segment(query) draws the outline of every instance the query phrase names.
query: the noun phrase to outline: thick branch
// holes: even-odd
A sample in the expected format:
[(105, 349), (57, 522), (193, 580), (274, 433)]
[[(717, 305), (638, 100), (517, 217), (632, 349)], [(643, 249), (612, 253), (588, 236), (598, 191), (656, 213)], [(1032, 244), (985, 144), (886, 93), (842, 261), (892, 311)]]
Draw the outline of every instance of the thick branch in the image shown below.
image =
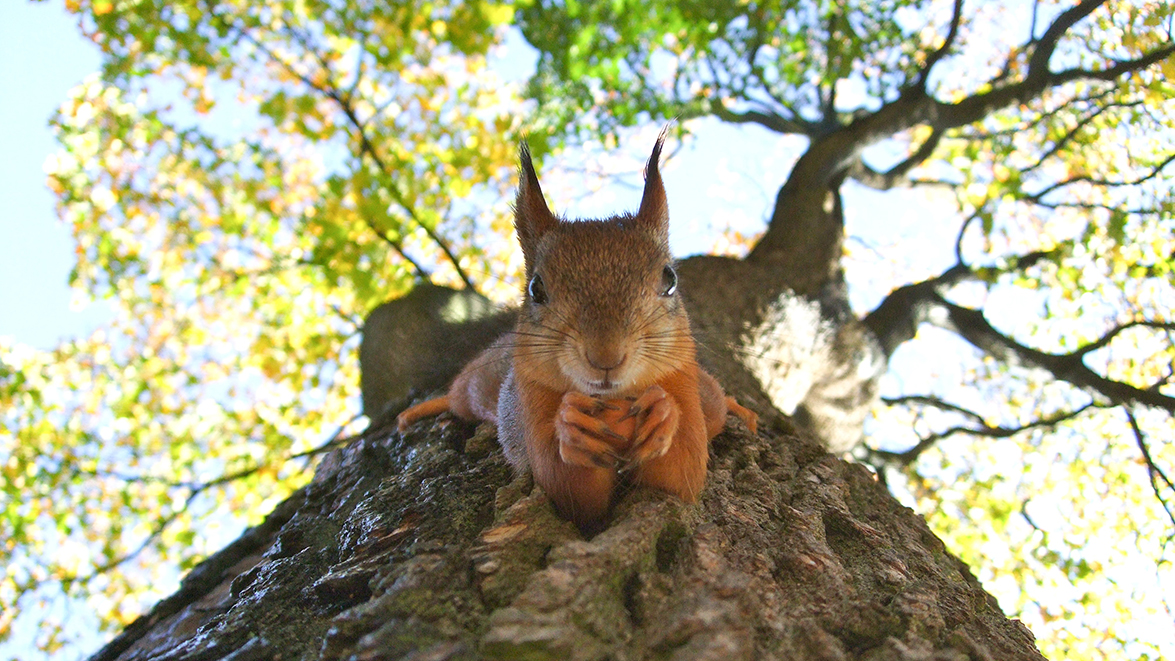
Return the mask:
[[(957, 333), (991, 356), (1008, 364), (1016, 364), (1048, 371), (1056, 378), (1105, 397), (1116, 404), (1133, 404), (1157, 407), (1175, 414), (1175, 398), (1160, 393), (1157, 387), (1141, 388), (1103, 377), (1084, 364), (1083, 359), (1089, 353), (1106, 346), (1121, 332), (1134, 327), (1175, 330), (1175, 323), (1145, 320), (1139, 320), (1120, 324), (1095, 341), (1066, 354), (1052, 354), (1027, 347), (1002, 334), (988, 323), (981, 311), (958, 306), (944, 299), (941, 292), (945, 287), (979, 276), (976, 272), (960, 263), (935, 278), (902, 287), (892, 293), (862, 321), (873, 333), (888, 356), (901, 344), (913, 338), (922, 323), (930, 323)], [(1017, 258), (1015, 268), (1022, 269), (1038, 261), (1045, 253), (1033, 253)]]
[(1104, 70), (1069, 69), (1058, 73), (1029, 71), (1028, 75), (1023, 81), (986, 93), (973, 96), (953, 104), (934, 102), (935, 107), (927, 111), (931, 125), (940, 128), (953, 128), (967, 125), (980, 120), (997, 109), (1037, 98), (1047, 89), (1078, 80), (1096, 80), (1110, 82), (1126, 74), (1142, 70), (1175, 54), (1175, 45), (1167, 45), (1136, 59), (1122, 61)]
[(1082, 360), (1085, 354), (1081, 349), (1068, 354), (1052, 354), (1027, 347), (1004, 335), (991, 326), (981, 312), (950, 303), (935, 292), (932, 300), (927, 302), (946, 314), (935, 314), (928, 317), (935, 325), (954, 331), (993, 357), (1006, 363), (1045, 370), (1058, 379), (1098, 394), (1117, 404), (1152, 406), (1175, 415), (1175, 397), (1164, 395), (1155, 388), (1141, 388), (1106, 378), (1086, 366)]
[(810, 184), (825, 184), (851, 161), (868, 144), (924, 123), (940, 131), (972, 124), (998, 109), (1039, 97), (1046, 89), (1081, 79), (1111, 81), (1129, 73), (1147, 68), (1175, 53), (1175, 45), (1168, 45), (1132, 60), (1120, 61), (1104, 70), (1071, 69), (1056, 73), (1048, 71), (1048, 64), (1060, 38), (1074, 24), (1103, 4), (1104, 0), (1081, 2), (1059, 16), (1035, 45), (1027, 74), (1023, 80), (968, 97), (955, 103), (941, 103), (916, 86), (907, 89), (898, 99), (814, 144), (805, 157), (811, 155), (810, 164), (805, 164)]
[(1105, 4), (1105, 0), (1085, 0), (1070, 8), (1058, 16), (1035, 43), (1035, 47), (1029, 61), (1028, 79), (1042, 78), (1047, 75), (1048, 65), (1059, 41), (1067, 30), (1090, 14), (1100, 6)]
[(1175, 46), (1167, 45), (1133, 60), (1122, 61), (1101, 71), (1072, 69), (1057, 73), (1049, 72), (1048, 64), (1060, 40), (1067, 30), (1105, 2), (1086, 2), (1078, 4), (1060, 15), (1038, 40), (1029, 43), (1033, 50), (1026, 76), (1017, 82), (990, 81), (991, 91), (979, 93), (955, 103), (940, 102), (915, 84), (909, 87), (894, 101), (848, 125), (815, 139), (799, 160), (778, 195), (768, 231), (748, 256), (749, 261), (774, 263), (809, 288), (812, 280), (826, 279), (815, 284), (821, 285), (835, 275), (840, 256), (839, 241), (843, 233), (843, 219), (833, 208), (839, 203), (836, 190), (866, 146), (919, 125), (927, 125), (939, 132), (975, 123), (997, 109), (1036, 99), (1052, 87), (1080, 79), (1109, 81), (1150, 66), (1175, 53)]
[(1095, 102), (1106, 96), (1112, 95), (1115, 90), (1103, 90), (1090, 96), (1063, 99), (1053, 107), (1043, 109), (1034, 113), (1023, 113), (1014, 122), (1007, 124), (1001, 124), (999, 128), (989, 128), (982, 124), (962, 127), (953, 133), (952, 138), (964, 141), (984, 141), (999, 137), (1009, 137), (1019, 135), (1071, 109), (1080, 102)]
[(880, 343), (884, 352), (889, 356), (903, 343), (913, 338), (921, 324), (929, 320), (939, 290), (975, 277), (975, 273), (964, 264), (957, 264), (938, 276), (921, 282), (905, 286), (891, 292), (879, 306), (865, 317), (863, 322), (872, 332)]

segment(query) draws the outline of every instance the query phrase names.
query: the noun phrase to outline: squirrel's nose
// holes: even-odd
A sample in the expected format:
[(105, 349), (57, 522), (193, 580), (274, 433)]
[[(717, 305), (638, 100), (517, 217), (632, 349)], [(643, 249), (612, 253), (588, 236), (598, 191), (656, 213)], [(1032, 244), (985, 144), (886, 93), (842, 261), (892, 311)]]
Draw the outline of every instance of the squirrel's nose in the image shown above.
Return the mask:
[(627, 358), (627, 354), (615, 350), (611, 351), (589, 351), (585, 352), (585, 360), (594, 369), (606, 372), (616, 369), (623, 365)]

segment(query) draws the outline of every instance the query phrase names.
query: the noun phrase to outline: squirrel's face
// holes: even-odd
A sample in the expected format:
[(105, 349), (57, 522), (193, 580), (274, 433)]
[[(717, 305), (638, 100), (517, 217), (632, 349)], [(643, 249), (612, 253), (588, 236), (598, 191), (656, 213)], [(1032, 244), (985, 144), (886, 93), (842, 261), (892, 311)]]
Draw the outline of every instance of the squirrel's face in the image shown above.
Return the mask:
[(558, 389), (572, 389), (589, 394), (612, 397), (638, 394), (658, 379), (693, 359), (694, 346), (671, 258), (660, 238), (629, 215), (602, 221), (561, 222), (541, 240), (526, 293), (515, 350), (530, 377)]
[(515, 368), (519, 375), (559, 390), (576, 390), (598, 396), (626, 396), (639, 393), (664, 375), (693, 360), (694, 347), (668, 247), (668, 209), (658, 167), (664, 132), (658, 139), (647, 166), (645, 187), (639, 211), (603, 220), (561, 221), (548, 210), (525, 144), (522, 150), (521, 180), (515, 207), (515, 225), (526, 261), (527, 290), (515, 341)]

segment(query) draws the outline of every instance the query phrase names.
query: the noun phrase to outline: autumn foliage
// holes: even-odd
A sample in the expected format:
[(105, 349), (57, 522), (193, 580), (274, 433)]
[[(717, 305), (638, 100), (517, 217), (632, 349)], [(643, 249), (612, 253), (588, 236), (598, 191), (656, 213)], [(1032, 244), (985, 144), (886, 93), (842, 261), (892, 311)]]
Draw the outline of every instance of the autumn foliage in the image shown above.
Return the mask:
[[(92, 612), (107, 630), (127, 622), (173, 588), (178, 576), (308, 480), (316, 458), (360, 425), (356, 349), (363, 317), (422, 278), (509, 299), (518, 287), (509, 216), (517, 143), (525, 131), (536, 154), (622, 143), (625, 136), (677, 117), (680, 139), (716, 120), (808, 141), (796, 172), (829, 152), (821, 184), (851, 205), (852, 187), (935, 196), (943, 215), (916, 222), (954, 228), (956, 267), (938, 274), (889, 267), (885, 254), (850, 242), (834, 247), (850, 290), (892, 270), (891, 296), (855, 311), (885, 344), (891, 370), (856, 457), (872, 463), (1017, 617), (1031, 625), (1046, 656), (1158, 658), (1175, 654), (1170, 622), (1175, 504), (1175, 125), (1174, 8), (1166, 2), (668, 2), (334, 2), (327, 0), (67, 0), (84, 34), (103, 51), (103, 69), (76, 87), (52, 121), (61, 147), (45, 165), (61, 218), (76, 240), (73, 286), (117, 310), (110, 325), (46, 352), (0, 339), (0, 607), (0, 638), (17, 626), (36, 628), (47, 652), (72, 641), (63, 601)], [(526, 87), (505, 82), (491, 64), (505, 38), (520, 35), (538, 52), (537, 70)], [(754, 236), (716, 233), (713, 242), (736, 254), (756, 245)], [(951, 360), (962, 383), (933, 378)], [(789, 210), (761, 209), (774, 225)]]

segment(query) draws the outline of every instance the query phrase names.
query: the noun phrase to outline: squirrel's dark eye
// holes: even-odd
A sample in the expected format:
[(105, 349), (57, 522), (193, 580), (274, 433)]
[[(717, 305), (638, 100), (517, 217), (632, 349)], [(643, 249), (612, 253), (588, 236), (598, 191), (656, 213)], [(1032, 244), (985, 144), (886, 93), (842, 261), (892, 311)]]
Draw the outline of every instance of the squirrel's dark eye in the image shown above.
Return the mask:
[(544, 284), (540, 276), (536, 274), (533, 276), (528, 285), (528, 292), (533, 302), (538, 305), (547, 305), (548, 299)]
[(678, 281), (676, 273), (671, 266), (667, 265), (663, 268), (660, 295), (666, 297), (673, 296), (676, 291)]

